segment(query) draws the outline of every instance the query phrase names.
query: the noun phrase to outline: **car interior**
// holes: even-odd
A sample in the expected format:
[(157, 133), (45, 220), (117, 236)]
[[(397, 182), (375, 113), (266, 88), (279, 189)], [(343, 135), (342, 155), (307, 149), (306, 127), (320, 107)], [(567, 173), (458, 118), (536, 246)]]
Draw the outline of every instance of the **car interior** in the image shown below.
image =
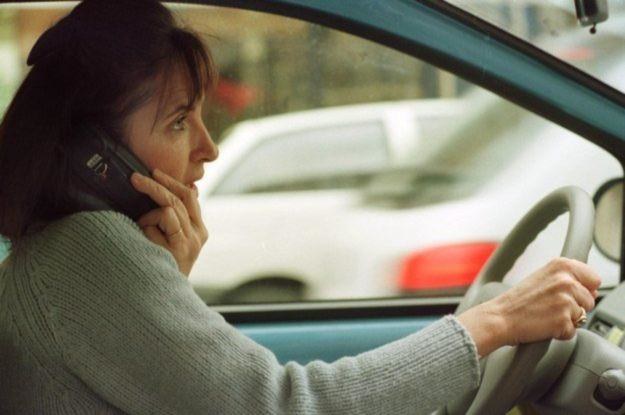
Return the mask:
[[(182, 0), (167, 4), (183, 22), (205, 37), (222, 76), (204, 119), (220, 145), (220, 159), (206, 166), (206, 176), (198, 185), (203, 213), (210, 236), (189, 278), (198, 295), (250, 338), (273, 351), (280, 362), (335, 361), (385, 344), (422, 329), (443, 316), (458, 313), (500, 294), (557, 255), (586, 262), (604, 278), (597, 305), (574, 339), (503, 347), (480, 361), (482, 376), (479, 388), (446, 404), (436, 414), (625, 414), (625, 294), (622, 231), (625, 143), (625, 43), (625, 4), (603, 0), (545, 1), (481, 0), (477, 1), (391, 0), (372, 2), (353, 0)], [(36, 37), (77, 3), (69, 1), (0, 1), (0, 115), (26, 72), (25, 58)], [(415, 100), (438, 103), (436, 116), (424, 105), (399, 118), (396, 106), (389, 123), (375, 119), (357, 106), (386, 102), (406, 104)], [(322, 119), (316, 111), (343, 108), (354, 113), (350, 128), (333, 118)], [(0, 258), (11, 253), (9, 243), (1, 244)], [(295, 125), (313, 120), (316, 129)], [(393, 128), (411, 132), (402, 137)]]

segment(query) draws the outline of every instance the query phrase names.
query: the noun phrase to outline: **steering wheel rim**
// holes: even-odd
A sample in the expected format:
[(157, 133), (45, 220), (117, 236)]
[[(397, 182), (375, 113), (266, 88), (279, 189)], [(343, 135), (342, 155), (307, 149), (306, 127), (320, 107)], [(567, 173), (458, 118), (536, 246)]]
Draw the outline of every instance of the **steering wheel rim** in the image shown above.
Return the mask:
[[(486, 264), (463, 298), (456, 311), (456, 315), (508, 289), (502, 281), (506, 274), (538, 234), (563, 213), (569, 212), (568, 228), (561, 256), (586, 262), (593, 242), (594, 214), (594, 205), (589, 195), (583, 190), (574, 186), (567, 186), (554, 191), (540, 201), (518, 222)], [(525, 382), (533, 373), (541, 359), (552, 345), (553, 341), (545, 341), (503, 348), (495, 359), (498, 364), (492, 364), (488, 367), (490, 356), (484, 359), (482, 366), (488, 369), (484, 371), (482, 381), (479, 388), (463, 396), (448, 407), (448, 413), (480, 414), (485, 413), (505, 413), (522, 395)], [(551, 357), (557, 356), (560, 363), (554, 364), (552, 368), (562, 370), (572, 350), (571, 346), (563, 346), (550, 353)]]

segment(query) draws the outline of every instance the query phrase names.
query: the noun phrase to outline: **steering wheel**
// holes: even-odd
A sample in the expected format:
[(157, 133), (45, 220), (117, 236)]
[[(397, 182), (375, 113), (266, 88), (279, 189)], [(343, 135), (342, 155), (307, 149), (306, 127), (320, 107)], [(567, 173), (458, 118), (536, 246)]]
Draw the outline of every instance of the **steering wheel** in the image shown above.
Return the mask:
[[(561, 256), (586, 262), (593, 238), (594, 216), (594, 205), (589, 195), (583, 189), (571, 186), (561, 188), (551, 193), (539, 202), (520, 220), (486, 264), (464, 297), (457, 309), (456, 314), (496, 296), (510, 288), (501, 281), (529, 245), (543, 229), (563, 213), (569, 212), (568, 228)], [(564, 368), (575, 346), (575, 339), (568, 341), (558, 341), (554, 340), (501, 348), (492, 353), (486, 358), (481, 360), (482, 380), (479, 388), (466, 394), (448, 405), (445, 412), (449, 414), (486, 414), (505, 413), (521, 399), (543, 391), (555, 381)], [(533, 380), (530, 390), (526, 390), (529, 379)]]

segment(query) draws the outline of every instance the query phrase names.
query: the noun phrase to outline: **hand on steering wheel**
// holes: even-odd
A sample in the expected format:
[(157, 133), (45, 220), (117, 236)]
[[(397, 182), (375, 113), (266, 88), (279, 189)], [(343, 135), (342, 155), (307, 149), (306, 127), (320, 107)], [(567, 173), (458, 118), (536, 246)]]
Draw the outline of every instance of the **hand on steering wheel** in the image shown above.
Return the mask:
[(556, 258), (526, 278), (519, 284), (493, 299), (472, 308), (462, 313), (458, 319), (468, 330), (475, 342), (480, 356), (486, 356), (492, 351), (504, 345), (514, 346), (554, 338), (558, 340), (570, 340), (575, 334), (578, 321), (594, 308), (597, 291), (601, 281), (598, 275), (586, 264), (576, 260), (564, 258)]
[[(456, 313), (484, 313), (481, 317), (460, 315), (461, 324), (471, 325), (478, 318), (487, 318), (492, 326), (485, 325), (483, 320), (481, 330), (472, 329), (478, 337), (486, 327), (499, 330), (500, 337), (490, 335), (490, 341), (484, 342), (484, 355), (502, 345), (508, 344), (516, 347), (501, 347), (482, 361), (482, 381), (478, 390), (470, 392), (448, 405), (446, 413), (461, 414), (504, 413), (522, 397), (528, 379), (538, 371), (538, 364), (546, 354), (550, 355), (550, 366), (542, 380), (547, 383), (553, 381), (564, 367), (574, 347), (570, 342), (535, 342), (547, 339), (569, 339), (574, 336), (576, 322), (584, 309), (589, 310), (594, 306), (594, 299), (600, 280), (585, 264), (592, 242), (594, 222), (594, 206), (587, 193), (577, 187), (565, 187), (551, 193), (530, 210), (504, 240), (465, 295)], [(527, 247), (546, 226), (559, 216), (569, 211), (569, 225), (561, 256), (571, 260), (556, 259), (533, 274), (522, 283), (506, 292), (510, 288), (501, 281)], [(481, 303), (487, 303), (480, 307), (470, 308)], [(483, 339), (475, 339), (477, 344)]]
[(585, 313), (590, 311), (594, 308), (597, 291), (601, 281), (598, 275), (585, 263), (571, 259), (559, 258), (540, 269), (519, 284), (503, 294), (497, 299), (503, 314), (507, 318), (508, 334), (507, 345), (515, 345), (534, 342), (551, 338), (562, 340), (569, 340), (575, 335), (576, 323)]

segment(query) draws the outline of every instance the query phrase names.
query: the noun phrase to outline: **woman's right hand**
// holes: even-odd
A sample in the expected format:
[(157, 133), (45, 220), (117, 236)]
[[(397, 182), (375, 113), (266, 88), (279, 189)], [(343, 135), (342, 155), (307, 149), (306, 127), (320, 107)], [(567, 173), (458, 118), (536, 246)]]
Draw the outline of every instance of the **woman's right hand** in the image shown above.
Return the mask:
[(136, 190), (150, 197), (161, 207), (150, 211), (138, 219), (137, 223), (148, 239), (170, 251), (175, 259), (182, 274), (188, 276), (194, 263), (198, 256), (202, 247), (208, 238), (208, 233), (202, 220), (197, 190), (191, 189), (160, 170), (155, 169), (152, 178), (136, 173), (131, 176), (131, 181)]
[(553, 338), (563, 340), (572, 338), (575, 334), (576, 322), (582, 314), (582, 310), (589, 311), (593, 309), (601, 279), (589, 266), (579, 261), (563, 258), (556, 258), (526, 278), (520, 283), (498, 297), (474, 307), (461, 314), (458, 319), (468, 330), (476, 344), (479, 356), (484, 356), (503, 345), (515, 345)]

